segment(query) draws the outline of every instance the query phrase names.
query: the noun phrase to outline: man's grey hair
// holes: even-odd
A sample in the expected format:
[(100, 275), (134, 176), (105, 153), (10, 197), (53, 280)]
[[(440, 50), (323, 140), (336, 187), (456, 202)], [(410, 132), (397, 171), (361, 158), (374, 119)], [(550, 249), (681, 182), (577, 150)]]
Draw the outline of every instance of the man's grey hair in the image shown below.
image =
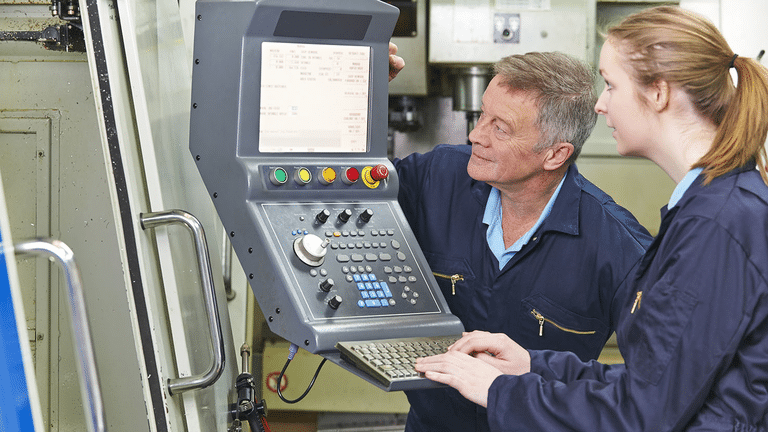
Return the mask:
[(559, 142), (567, 142), (573, 145), (574, 153), (565, 163), (570, 164), (574, 162), (580, 153), (596, 122), (597, 114), (594, 109), (597, 99), (594, 86), (595, 76), (594, 72), (580, 60), (559, 52), (532, 52), (524, 54), (505, 57), (494, 65), (494, 72), (500, 79), (502, 85), (507, 87), (512, 91), (523, 91), (533, 93), (539, 110), (537, 125), (541, 134), (541, 141), (534, 147), (534, 151), (541, 151)]

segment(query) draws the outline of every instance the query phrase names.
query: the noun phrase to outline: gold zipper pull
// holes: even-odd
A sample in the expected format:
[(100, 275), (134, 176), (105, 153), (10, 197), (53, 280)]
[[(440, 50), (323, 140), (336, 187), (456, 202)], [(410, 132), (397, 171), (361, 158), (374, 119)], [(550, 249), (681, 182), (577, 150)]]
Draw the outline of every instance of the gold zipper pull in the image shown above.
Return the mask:
[(455, 274), (450, 277), (452, 286), (452, 295), (455, 295), (455, 286), (457, 281), (463, 281), (464, 279), (463, 275)]
[(539, 324), (539, 336), (543, 338), (543, 329), (545, 320), (543, 316), (534, 309), (534, 310), (531, 311), (531, 314), (538, 320)]
[(638, 310), (639, 308), (641, 303), (642, 297), (642, 291), (637, 291), (635, 300), (631, 309), (631, 314), (633, 314), (637, 308)]

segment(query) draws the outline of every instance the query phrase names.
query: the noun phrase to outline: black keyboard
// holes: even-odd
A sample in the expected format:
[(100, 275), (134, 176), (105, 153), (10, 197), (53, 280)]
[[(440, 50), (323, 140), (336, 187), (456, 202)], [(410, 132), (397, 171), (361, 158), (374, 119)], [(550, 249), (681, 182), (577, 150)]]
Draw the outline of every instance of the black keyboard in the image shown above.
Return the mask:
[[(450, 345), (459, 339), (460, 335), (448, 336), (420, 337), (348, 342), (337, 342), (336, 347), (341, 353), (343, 358), (365, 372), (386, 387), (393, 390), (406, 390), (425, 387), (422, 381), (429, 381), (413, 369), (417, 358), (444, 353)], [(437, 382), (432, 387), (438, 386)]]

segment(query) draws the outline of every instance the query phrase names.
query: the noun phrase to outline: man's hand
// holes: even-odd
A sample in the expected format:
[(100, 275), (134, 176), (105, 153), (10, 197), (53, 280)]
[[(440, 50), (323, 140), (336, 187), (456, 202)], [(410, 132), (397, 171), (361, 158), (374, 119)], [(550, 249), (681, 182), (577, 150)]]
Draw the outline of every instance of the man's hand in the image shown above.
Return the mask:
[(392, 81), (403, 68), (404, 68), (405, 64), (404, 60), (400, 57), (396, 55), (398, 49), (396, 45), (389, 41), (389, 81)]
[(416, 371), (424, 373), (426, 378), (448, 385), (456, 389), (467, 399), (482, 406), (487, 407), (488, 390), (495, 379), (502, 374), (513, 375), (519, 375), (530, 372), (530, 356), (528, 352), (504, 334), (495, 334), (479, 331), (465, 333), (463, 337), (451, 346), (446, 353), (434, 356), (417, 359), (415, 367)]
[(486, 362), (458, 351), (450, 350), (447, 352), (439, 355), (417, 359), (415, 366), (416, 371), (424, 373), (428, 379), (448, 385), (456, 389), (467, 399), (482, 406), (487, 407), (489, 389), (493, 381), (503, 373)]

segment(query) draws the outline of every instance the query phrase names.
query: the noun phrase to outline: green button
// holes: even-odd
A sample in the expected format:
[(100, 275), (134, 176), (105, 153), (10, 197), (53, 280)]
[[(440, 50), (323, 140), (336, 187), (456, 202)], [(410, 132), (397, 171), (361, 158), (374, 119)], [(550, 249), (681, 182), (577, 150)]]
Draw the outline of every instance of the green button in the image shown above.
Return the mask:
[(275, 185), (279, 186), (283, 184), (287, 181), (288, 177), (287, 173), (284, 169), (280, 168), (274, 168), (271, 172), (269, 178), (270, 182)]

